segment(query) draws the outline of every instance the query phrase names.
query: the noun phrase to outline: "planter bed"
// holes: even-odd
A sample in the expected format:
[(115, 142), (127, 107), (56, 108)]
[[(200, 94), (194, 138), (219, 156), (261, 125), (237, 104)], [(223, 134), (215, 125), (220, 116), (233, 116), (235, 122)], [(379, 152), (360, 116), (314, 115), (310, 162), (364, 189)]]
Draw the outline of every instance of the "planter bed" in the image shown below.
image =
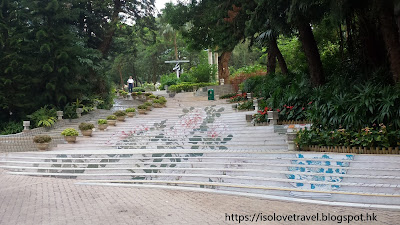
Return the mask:
[(364, 154), (400, 154), (399, 147), (394, 147), (396, 148), (390, 147), (386, 148), (376, 147), (369, 148), (365, 147), (357, 147), (337, 146), (319, 146), (313, 145), (315, 146), (308, 146), (302, 147), (300, 151), (306, 151), (327, 152), (347, 153)]

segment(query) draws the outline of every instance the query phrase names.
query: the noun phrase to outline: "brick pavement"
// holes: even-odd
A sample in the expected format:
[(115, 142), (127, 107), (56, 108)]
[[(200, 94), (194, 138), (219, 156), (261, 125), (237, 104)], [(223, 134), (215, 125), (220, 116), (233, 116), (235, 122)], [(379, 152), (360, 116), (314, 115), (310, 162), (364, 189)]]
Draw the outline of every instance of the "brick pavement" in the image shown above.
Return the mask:
[[(272, 214), (311, 214), (318, 213), (345, 214), (376, 213), (378, 222), (373, 223), (363, 222), (355, 222), (350, 224), (399, 224), (400, 211), (326, 206), (276, 201), (262, 199), (206, 193), (152, 189), (75, 185), (76, 180), (7, 175), (4, 170), (0, 170), (0, 225), (29, 224), (50, 224), (54, 225), (69, 224), (94, 224), (99, 225), (118, 224), (238, 224), (238, 222), (225, 222), (225, 213), (232, 214), (251, 214), (255, 213)], [(239, 224), (339, 224), (335, 222), (304, 223), (295, 222), (266, 222), (250, 223), (242, 222)]]

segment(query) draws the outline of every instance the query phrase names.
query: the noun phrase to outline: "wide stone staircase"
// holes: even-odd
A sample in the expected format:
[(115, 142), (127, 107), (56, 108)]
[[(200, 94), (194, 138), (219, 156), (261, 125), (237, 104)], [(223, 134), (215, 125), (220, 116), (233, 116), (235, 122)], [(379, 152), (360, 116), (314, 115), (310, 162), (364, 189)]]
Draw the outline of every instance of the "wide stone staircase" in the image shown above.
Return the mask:
[(215, 105), (197, 106), (189, 101), (178, 100), (179, 94), (163, 109), (154, 109), (147, 115), (138, 115), (104, 131), (95, 131), (92, 138), (78, 137), (77, 144), (60, 144), (48, 152), (37, 152), (11, 153), (0, 155), (0, 168), (6, 169), (12, 174), (77, 179), (78, 184), (152, 188), (160, 188), (214, 192), (319, 203), (342, 204), (367, 207), (378, 207), (400, 209), (400, 161), (398, 156), (300, 152), (288, 152), (284, 135), (278, 135), (272, 126), (253, 126), (245, 121), (245, 115), (250, 112), (237, 112), (228, 104), (216, 100)]

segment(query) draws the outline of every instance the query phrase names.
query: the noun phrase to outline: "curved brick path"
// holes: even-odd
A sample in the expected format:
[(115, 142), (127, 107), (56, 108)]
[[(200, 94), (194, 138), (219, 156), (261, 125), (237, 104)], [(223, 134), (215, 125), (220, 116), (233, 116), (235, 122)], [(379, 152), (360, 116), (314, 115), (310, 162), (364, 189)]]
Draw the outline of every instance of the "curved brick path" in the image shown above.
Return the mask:
[[(400, 211), (325, 206), (265, 200), (253, 198), (194, 192), (187, 192), (153, 189), (146, 189), (76, 185), (74, 180), (9, 175), (0, 169), (0, 224), (30, 224), (34, 225), (41, 224), (91, 224), (95, 225), (124, 224), (238, 224), (238, 222), (225, 222), (225, 213), (244, 214), (262, 213), (267, 214), (311, 214), (318, 213), (345, 214), (376, 213), (378, 222), (355, 222), (350, 224), (398, 224), (400, 216)], [(242, 222), (239, 224), (339, 224), (336, 222), (302, 223), (296, 222), (266, 222), (250, 223)]]

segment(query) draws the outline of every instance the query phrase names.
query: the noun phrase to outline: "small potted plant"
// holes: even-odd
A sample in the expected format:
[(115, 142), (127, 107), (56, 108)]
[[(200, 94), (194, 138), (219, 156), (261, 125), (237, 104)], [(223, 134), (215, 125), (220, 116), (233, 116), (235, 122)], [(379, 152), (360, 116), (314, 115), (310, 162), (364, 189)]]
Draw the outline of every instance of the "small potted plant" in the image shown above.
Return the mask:
[(153, 100), (157, 97), (156, 96), (152, 94), (148, 96), (150, 97), (149, 98)]
[(79, 125), (79, 128), (84, 137), (90, 137), (92, 134), (92, 129), (94, 128), (94, 124), (90, 123), (84, 123), (84, 122)]
[(118, 121), (124, 121), (125, 119), (126, 114), (127, 116), (126, 112), (122, 111), (123, 110), (119, 110), (115, 112), (114, 113), (114, 114), (117, 118)]
[(108, 128), (107, 120), (104, 119), (100, 119), (97, 121), (99, 130), (103, 131)]
[(38, 135), (33, 138), (33, 142), (36, 143), (37, 148), (40, 150), (47, 150), (52, 139), (49, 135)]
[(146, 114), (147, 112), (146, 113), (147, 109), (147, 106), (143, 105), (139, 105), (138, 108), (139, 115), (140, 114)]
[(79, 134), (77, 130), (73, 128), (65, 128), (67, 129), (63, 130), (61, 134), (64, 136), (65, 140), (69, 143), (74, 143), (76, 142), (76, 138)]
[(107, 124), (111, 126), (115, 126), (116, 124), (117, 117), (115, 115), (111, 115), (106, 118), (107, 120)]
[(139, 92), (132, 92), (131, 95), (133, 99), (137, 99), (138, 93)]
[(162, 101), (158, 99), (154, 99), (153, 102), (154, 109), (155, 108), (162, 108), (163, 107), (162, 102)]
[(152, 109), (152, 103), (150, 102), (144, 102), (146, 103), (142, 104), (146, 106), (148, 111), (151, 111)]
[(126, 112), (128, 117), (134, 117), (136, 110), (135, 108), (128, 108), (124, 111)]

